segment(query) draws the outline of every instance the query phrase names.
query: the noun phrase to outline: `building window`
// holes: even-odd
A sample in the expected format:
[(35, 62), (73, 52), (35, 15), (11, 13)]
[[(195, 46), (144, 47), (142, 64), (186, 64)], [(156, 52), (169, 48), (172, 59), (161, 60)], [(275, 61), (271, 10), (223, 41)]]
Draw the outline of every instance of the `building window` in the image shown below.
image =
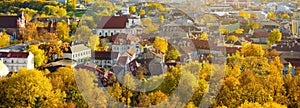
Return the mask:
[(102, 32), (101, 33), (100, 31), (99, 36), (102, 36)]
[(113, 36), (113, 32), (111, 32), (111, 36)]

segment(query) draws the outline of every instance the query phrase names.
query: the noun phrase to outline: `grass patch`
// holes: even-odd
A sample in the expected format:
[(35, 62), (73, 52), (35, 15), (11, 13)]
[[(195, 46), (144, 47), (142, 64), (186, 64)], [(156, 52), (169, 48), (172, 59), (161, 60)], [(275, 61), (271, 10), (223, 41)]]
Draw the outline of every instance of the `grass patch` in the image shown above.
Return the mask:
[(75, 15), (77, 18), (81, 18), (86, 11), (87, 10), (79, 9), (75, 11), (70, 11), (66, 14), (71, 17), (71, 16)]

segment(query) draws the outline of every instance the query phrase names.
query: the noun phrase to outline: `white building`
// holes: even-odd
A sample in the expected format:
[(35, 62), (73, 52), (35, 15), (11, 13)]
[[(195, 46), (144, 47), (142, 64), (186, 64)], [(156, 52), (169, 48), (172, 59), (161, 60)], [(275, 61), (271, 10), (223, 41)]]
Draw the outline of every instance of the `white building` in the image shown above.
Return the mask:
[(123, 15), (121, 16), (103, 16), (100, 21), (95, 30), (96, 34), (102, 37), (112, 36), (118, 33), (128, 33), (135, 34), (137, 33), (135, 28), (131, 27), (135, 25), (140, 25), (140, 18), (139, 16), (129, 15)]
[(94, 63), (100, 67), (110, 67), (117, 63), (118, 60), (120, 56), (121, 55), (117, 52), (101, 52), (98, 51), (94, 52), (92, 59), (93, 57), (93, 63)]
[(67, 58), (77, 61), (79, 63), (83, 63), (88, 60), (91, 56), (91, 49), (88, 47), (82, 44), (77, 44), (79, 45), (74, 45), (70, 47), (69, 47), (67, 51), (64, 51), (63, 57), (66, 58)]
[(0, 77), (4, 77), (8, 75), (9, 74), (9, 70), (7, 66), (2, 62), (4, 61), (0, 61)]
[(130, 35), (132, 34), (128, 34), (120, 33), (122, 34), (117, 34), (113, 36), (114, 38), (113, 42), (112, 43), (112, 52), (117, 52), (121, 53), (121, 54), (125, 52), (129, 49), (134, 49), (137, 54), (141, 53), (140, 45), (139, 43), (140, 39), (136, 36)]
[(22, 68), (33, 69), (34, 69), (34, 55), (30, 52), (0, 52), (0, 58), (3, 63), (9, 68), (9, 71), (11, 71), (15, 72)]

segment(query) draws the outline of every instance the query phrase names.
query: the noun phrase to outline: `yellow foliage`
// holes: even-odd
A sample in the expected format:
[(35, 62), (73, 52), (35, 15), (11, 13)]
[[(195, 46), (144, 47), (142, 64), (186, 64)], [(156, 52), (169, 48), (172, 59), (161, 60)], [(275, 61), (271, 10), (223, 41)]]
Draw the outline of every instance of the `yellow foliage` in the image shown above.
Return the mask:
[(136, 11), (136, 7), (134, 6), (129, 6), (129, 12), (131, 13), (135, 13)]
[(242, 43), (242, 45), (241, 54), (245, 56), (246, 58), (246, 56), (250, 56), (263, 57), (265, 53), (261, 45), (259, 45), (248, 43)]
[(219, 32), (224, 35), (229, 33), (229, 31), (225, 29), (219, 29)]
[(233, 35), (229, 36), (227, 38), (228, 41), (234, 41), (234, 42), (238, 41), (238, 37)]
[(257, 18), (259, 17), (258, 14), (254, 13), (250, 15), (252, 16), (250, 17)]
[(92, 35), (94, 36), (90, 36), (89, 39), (88, 46), (90, 46), (93, 51), (97, 51), (99, 48), (100, 40), (98, 36), (96, 35)]
[(156, 37), (154, 42), (153, 45), (155, 47), (161, 52), (164, 53), (166, 53), (168, 49), (168, 43), (164, 38)]
[(286, 13), (284, 13), (281, 17), (284, 19), (289, 19), (291, 17)]
[(141, 9), (139, 14), (141, 15), (139, 16), (142, 16), (146, 14), (145, 10)]
[(267, 14), (267, 18), (274, 20), (276, 20), (276, 16), (274, 12), (270, 12)]
[(234, 32), (238, 34), (243, 34), (244, 30), (245, 29), (238, 29)]
[(10, 44), (10, 38), (7, 34), (6, 36), (6, 33), (2, 33), (4, 34), (0, 36), (0, 48), (3, 47), (9, 46)]
[(200, 37), (200, 40), (208, 40), (208, 38), (207, 33), (202, 33)]

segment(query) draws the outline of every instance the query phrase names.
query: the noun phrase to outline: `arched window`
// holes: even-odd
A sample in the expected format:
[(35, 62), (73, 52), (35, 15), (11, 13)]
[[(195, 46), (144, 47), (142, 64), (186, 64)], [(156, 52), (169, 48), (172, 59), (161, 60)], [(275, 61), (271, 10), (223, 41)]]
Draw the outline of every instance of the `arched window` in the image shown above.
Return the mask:
[(102, 36), (102, 32), (101, 33), (100, 31), (99, 36)]
[(113, 36), (113, 32), (111, 32), (111, 36)]

